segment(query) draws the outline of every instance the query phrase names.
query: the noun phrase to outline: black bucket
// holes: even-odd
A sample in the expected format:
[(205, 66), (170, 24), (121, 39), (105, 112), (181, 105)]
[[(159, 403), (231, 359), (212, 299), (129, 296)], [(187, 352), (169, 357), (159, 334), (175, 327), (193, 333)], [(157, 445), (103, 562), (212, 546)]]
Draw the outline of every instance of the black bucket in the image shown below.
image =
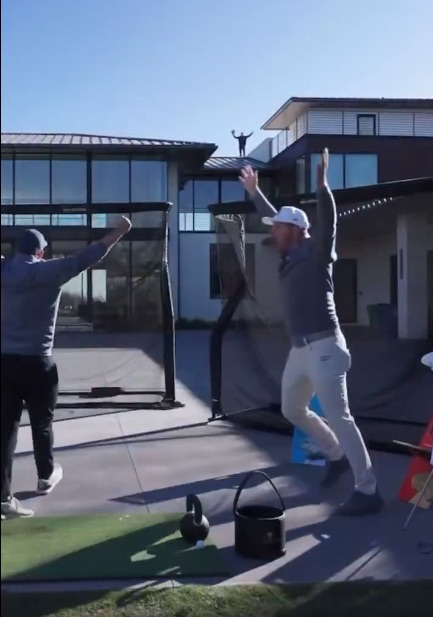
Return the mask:
[[(237, 491), (233, 504), (235, 528), (235, 549), (238, 554), (244, 557), (269, 561), (285, 555), (286, 551), (285, 505), (280, 494), (272, 481), (267, 474), (262, 471), (253, 471), (248, 474), (241, 483)], [(254, 504), (238, 507), (238, 502), (242, 491), (251, 477), (257, 474), (262, 475), (270, 483), (279, 499), (280, 507)]]

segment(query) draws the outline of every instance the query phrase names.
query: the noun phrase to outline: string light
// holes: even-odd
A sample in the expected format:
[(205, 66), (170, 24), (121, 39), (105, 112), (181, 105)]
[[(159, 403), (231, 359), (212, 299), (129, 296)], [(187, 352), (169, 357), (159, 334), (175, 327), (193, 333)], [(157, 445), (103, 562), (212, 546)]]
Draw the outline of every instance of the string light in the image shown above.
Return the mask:
[(355, 214), (368, 209), (375, 208), (379, 206), (387, 204), (393, 201), (395, 199), (391, 197), (392, 198), (385, 198), (380, 200), (376, 200), (372, 202), (362, 204), (354, 208), (350, 208), (339, 212), (338, 215), (339, 218)]

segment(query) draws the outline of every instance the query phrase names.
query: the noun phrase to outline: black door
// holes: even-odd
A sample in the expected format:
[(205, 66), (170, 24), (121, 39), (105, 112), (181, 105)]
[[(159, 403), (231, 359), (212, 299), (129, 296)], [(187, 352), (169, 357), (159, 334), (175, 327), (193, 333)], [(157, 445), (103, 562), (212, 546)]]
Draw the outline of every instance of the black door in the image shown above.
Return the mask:
[(334, 281), (335, 297), (337, 312), (339, 319), (342, 324), (357, 323), (357, 259), (339, 259), (334, 266)]

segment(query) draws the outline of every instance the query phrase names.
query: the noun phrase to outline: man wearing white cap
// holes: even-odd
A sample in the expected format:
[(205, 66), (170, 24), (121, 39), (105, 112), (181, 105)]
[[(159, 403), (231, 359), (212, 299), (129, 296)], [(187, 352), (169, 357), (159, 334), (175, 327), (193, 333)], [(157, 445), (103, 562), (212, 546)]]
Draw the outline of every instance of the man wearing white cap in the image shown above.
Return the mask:
[[(336, 312), (332, 273), (336, 255), (336, 209), (334, 199), (327, 182), (328, 153), (326, 149), (317, 170), (317, 219), (315, 231), (310, 237), (310, 224), (306, 212), (295, 207), (285, 206), (278, 212), (263, 195), (258, 186), (258, 175), (250, 166), (242, 170), (240, 180), (261, 214), (265, 215), (263, 222), (271, 226), (274, 243), (280, 257), (279, 276), (283, 311), (292, 345), (286, 364), (282, 381), (282, 413), (291, 422), (307, 434), (320, 448), (328, 460), (325, 476), (321, 485), (327, 488), (335, 484), (342, 474), (352, 468), (356, 487), (349, 499), (338, 508), (337, 512), (342, 515), (364, 515), (379, 512), (383, 506), (369, 455), (361, 434), (349, 409), (346, 376), (351, 364), (351, 357)], [(308, 407), (314, 392), (317, 396), (329, 425)]]

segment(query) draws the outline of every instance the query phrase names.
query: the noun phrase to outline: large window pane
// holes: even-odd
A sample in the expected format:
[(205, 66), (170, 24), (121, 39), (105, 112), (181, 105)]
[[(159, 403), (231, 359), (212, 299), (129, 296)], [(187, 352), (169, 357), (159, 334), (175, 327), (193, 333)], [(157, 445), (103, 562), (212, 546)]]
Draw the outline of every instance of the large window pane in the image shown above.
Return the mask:
[[(331, 189), (336, 190), (344, 188), (344, 154), (331, 154), (329, 158), (328, 181)], [(317, 183), (316, 181), (317, 167), (321, 159), (321, 154), (311, 154), (311, 169), (310, 180), (311, 184), (310, 189), (313, 193), (316, 189)]]
[(378, 180), (378, 158), (376, 154), (347, 154), (345, 162), (345, 187), (347, 188), (377, 184)]
[[(61, 329), (70, 326), (90, 326), (89, 322), (88, 297), (88, 273), (85, 271), (73, 278), (64, 285), (60, 300), (58, 325)], [(52, 258), (64, 258), (73, 255), (86, 248), (87, 243), (82, 241), (54, 241), (51, 246)]]
[(51, 224), (54, 226), (87, 226), (87, 214), (69, 214), (65, 214), (53, 215), (51, 217)]
[(55, 157), (52, 161), (52, 204), (83, 204), (87, 202), (87, 163), (85, 159), (74, 158), (73, 157)]
[(158, 202), (167, 201), (167, 164), (163, 161), (159, 161), (131, 159), (131, 202)]
[(160, 281), (163, 246), (161, 242), (138, 242), (131, 242), (131, 328), (137, 331), (147, 330), (162, 331), (163, 317), (161, 295), (161, 279)]
[(179, 192), (179, 231), (193, 231), (194, 227), (193, 210), (193, 193), (194, 181), (187, 181), (183, 187)]
[(296, 192), (298, 194), (304, 194), (306, 191), (306, 161), (305, 157), (301, 157), (296, 160)]
[(2, 156), (1, 163), (1, 205), (13, 205), (13, 162), (11, 158), (7, 158)]
[(25, 158), (17, 157), (15, 161), (15, 203), (19, 205), (37, 205), (50, 203), (50, 162), (48, 157), (27, 155)]
[(245, 192), (243, 187), (240, 181), (237, 179), (232, 181), (230, 180), (223, 180), (221, 183), (221, 202), (224, 203), (234, 201), (245, 201)]
[(50, 215), (45, 214), (41, 214), (29, 215), (25, 215), (15, 215), (15, 225), (19, 226), (32, 227), (36, 228), (43, 226), (50, 226)]
[(211, 214), (206, 207), (209, 205), (218, 202), (218, 181), (214, 180), (201, 180), (194, 182), (194, 231), (211, 231), (213, 228), (213, 219)]
[(128, 203), (130, 199), (129, 190), (129, 160), (126, 158), (122, 159), (102, 158), (99, 157), (92, 160), (92, 203)]
[(98, 263), (91, 271), (94, 320), (95, 328), (106, 331), (120, 331), (128, 329), (130, 310), (130, 242), (124, 241), (116, 245), (102, 262)]

